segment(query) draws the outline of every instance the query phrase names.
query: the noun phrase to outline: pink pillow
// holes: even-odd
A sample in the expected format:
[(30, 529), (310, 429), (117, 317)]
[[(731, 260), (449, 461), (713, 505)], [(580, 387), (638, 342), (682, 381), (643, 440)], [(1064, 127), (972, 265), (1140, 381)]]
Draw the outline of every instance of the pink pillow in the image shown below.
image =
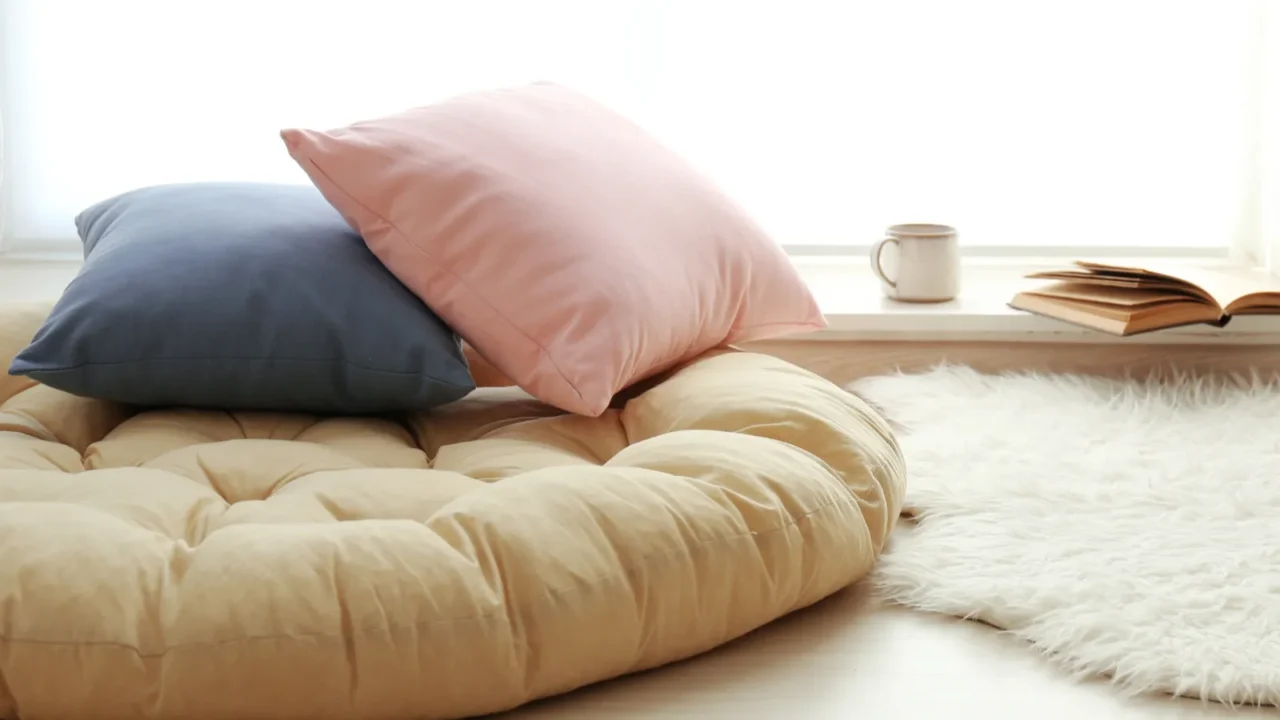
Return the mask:
[(536, 398), (571, 412), (594, 416), (604, 412), (616, 391), (714, 347), (826, 327), (818, 306), (783, 251), (715, 186), (635, 124), (582, 94), (556, 84), (540, 84), (465, 95), (434, 105), (325, 132), (292, 128), (281, 133), (289, 152), (333, 206), (344, 215), (389, 270), (503, 373)]

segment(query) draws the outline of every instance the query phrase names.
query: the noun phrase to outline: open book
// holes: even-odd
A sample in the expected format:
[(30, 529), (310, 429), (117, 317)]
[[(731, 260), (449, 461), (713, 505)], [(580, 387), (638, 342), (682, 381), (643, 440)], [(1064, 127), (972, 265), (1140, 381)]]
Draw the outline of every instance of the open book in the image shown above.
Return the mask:
[(1280, 314), (1280, 280), (1252, 275), (1243, 271), (1222, 270), (1143, 263), (1159, 269), (1119, 266), (1088, 262), (1076, 262), (1072, 268), (1031, 274), (1028, 278), (1046, 281), (1043, 285), (1018, 293), (1009, 304), (1013, 308), (1050, 317), (1116, 335), (1125, 336), (1190, 324), (1226, 325), (1234, 314)]

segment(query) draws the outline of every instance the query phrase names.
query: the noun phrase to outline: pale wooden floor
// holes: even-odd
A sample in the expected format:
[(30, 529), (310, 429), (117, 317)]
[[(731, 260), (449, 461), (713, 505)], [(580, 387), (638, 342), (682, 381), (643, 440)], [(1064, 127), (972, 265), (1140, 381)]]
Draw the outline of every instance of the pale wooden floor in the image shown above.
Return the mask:
[(1166, 697), (1125, 699), (1101, 681), (1074, 682), (1021, 642), (978, 623), (880, 605), (861, 584), (710, 653), (664, 668), (596, 685), (499, 716), (502, 720), (558, 719), (731, 718), (804, 720), (859, 718), (874, 720), (942, 718), (1072, 720), (1275, 717), (1276, 710), (1234, 709), (1193, 700), (1175, 701)]

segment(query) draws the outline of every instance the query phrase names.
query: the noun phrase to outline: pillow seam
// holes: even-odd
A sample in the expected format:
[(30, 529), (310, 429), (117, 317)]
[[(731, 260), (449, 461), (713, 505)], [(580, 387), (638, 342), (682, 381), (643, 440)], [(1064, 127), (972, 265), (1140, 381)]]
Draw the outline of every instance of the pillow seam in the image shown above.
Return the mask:
[(774, 322), (746, 324), (732, 327), (730, 332), (739, 332), (749, 330), (766, 329), (781, 326), (792, 326), (810, 328), (825, 329), (826, 325), (824, 323), (813, 321), (796, 322), (786, 321), (776, 321)]
[[(154, 363), (227, 362), (273, 362), (287, 364), (330, 363), (328, 359), (300, 359), (296, 358), (282, 359), (267, 357), (232, 357), (210, 358), (188, 357), (168, 357), (166, 358), (144, 358), (110, 361), (94, 361), (65, 365), (49, 366), (18, 371), (21, 375), (66, 373), (88, 368)], [(363, 372), (380, 375), (401, 376), (418, 376), (441, 385), (460, 389), (467, 387), (467, 384), (458, 384), (435, 375), (416, 371), (398, 371), (377, 369), (346, 361), (341, 361), (344, 366)]]

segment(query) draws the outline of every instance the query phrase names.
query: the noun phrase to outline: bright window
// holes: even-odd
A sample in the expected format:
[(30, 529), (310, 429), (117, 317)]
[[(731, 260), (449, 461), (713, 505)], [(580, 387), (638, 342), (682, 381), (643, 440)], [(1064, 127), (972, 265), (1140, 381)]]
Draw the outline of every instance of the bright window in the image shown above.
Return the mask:
[(5, 242), (10, 250), (75, 249), (73, 217), (84, 206), (115, 193), (148, 184), (216, 179), (306, 182), (276, 134), (284, 126), (327, 127), (481, 88), (545, 79), (571, 84), (627, 113), (715, 178), (781, 242), (798, 252), (854, 251), (879, 239), (882, 227), (900, 221), (956, 224), (970, 249), (1029, 253), (1075, 248), (1221, 254), (1235, 243), (1257, 243), (1269, 197), (1260, 199), (1259, 150), (1280, 125), (1260, 122), (1260, 109), (1280, 79), (1264, 70), (1263, 0), (363, 0), (5, 0), (3, 7)]

